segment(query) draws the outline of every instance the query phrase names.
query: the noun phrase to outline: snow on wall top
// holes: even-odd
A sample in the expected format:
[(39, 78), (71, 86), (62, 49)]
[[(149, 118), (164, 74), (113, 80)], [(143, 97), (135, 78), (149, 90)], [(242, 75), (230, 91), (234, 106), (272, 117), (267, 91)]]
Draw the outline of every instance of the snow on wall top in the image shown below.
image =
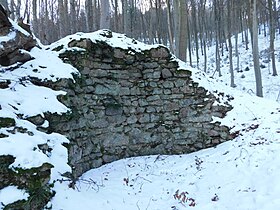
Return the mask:
[(67, 36), (56, 42), (50, 45), (50, 48), (53, 49), (62, 46), (64, 50), (68, 48), (68, 43), (74, 40), (79, 40), (83, 38), (85, 39), (89, 39), (94, 43), (98, 42), (96, 41), (101, 41), (105, 42), (109, 45), (116, 48), (126, 49), (126, 50), (130, 49), (139, 52), (146, 50), (149, 50), (153, 48), (156, 48), (162, 45), (151, 45), (145, 44), (134, 39), (128, 38), (125, 34), (121, 34), (113, 32), (109, 30), (100, 30), (90, 33), (85, 33), (79, 32), (75, 34)]

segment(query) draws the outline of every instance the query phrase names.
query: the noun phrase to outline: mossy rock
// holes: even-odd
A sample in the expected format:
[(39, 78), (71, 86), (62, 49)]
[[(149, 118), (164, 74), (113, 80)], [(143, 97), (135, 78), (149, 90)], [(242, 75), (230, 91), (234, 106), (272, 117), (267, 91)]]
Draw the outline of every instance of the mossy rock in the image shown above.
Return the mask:
[(5, 81), (0, 81), (0, 89), (4, 89), (9, 88), (9, 86), (11, 83), (11, 81), (9, 80)]
[(44, 116), (43, 118), (40, 114), (38, 115), (26, 118), (26, 120), (27, 120), (32, 123), (38, 126), (42, 125), (45, 121)]
[(9, 118), (5, 117), (7, 118), (0, 117), (0, 128), (5, 127), (10, 127), (15, 126), (16, 123), (14, 119), (13, 118)]
[(28, 200), (21, 200), (7, 205), (3, 208), (6, 210), (24, 209), (29, 210), (39, 210), (43, 209), (50, 200), (54, 196), (54, 192), (51, 189), (53, 184), (49, 184), (50, 177), (52, 165), (48, 163), (44, 163), (39, 167), (35, 167), (30, 169), (14, 168), (13, 169), (9, 167), (15, 160), (14, 156), (8, 155), (0, 156), (0, 190), (8, 186), (16, 186), (20, 189), (25, 190), (29, 195)]
[(50, 185), (46, 185), (42, 186), (40, 183), (38, 185), (34, 185), (34, 188), (30, 188), (28, 191), (27, 189), (27, 193), (29, 193), (29, 196), (27, 200), (19, 200), (13, 203), (9, 204), (4, 207), (4, 210), (42, 210), (50, 200), (55, 194), (55, 192), (51, 190), (51, 186)]
[(192, 74), (193, 73), (189, 70), (182, 69), (178, 69), (177, 71), (176, 69), (176, 74), (180, 76), (185, 76), (190, 77)]
[(51, 50), (53, 51), (57, 51), (57, 52), (63, 49), (64, 47), (64, 45), (61, 45), (53, 49)]

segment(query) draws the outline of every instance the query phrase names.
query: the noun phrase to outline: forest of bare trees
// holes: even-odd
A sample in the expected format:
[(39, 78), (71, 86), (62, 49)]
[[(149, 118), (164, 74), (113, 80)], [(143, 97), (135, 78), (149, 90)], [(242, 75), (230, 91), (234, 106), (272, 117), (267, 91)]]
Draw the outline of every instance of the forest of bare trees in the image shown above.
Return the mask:
[[(49, 44), (67, 35), (80, 31), (85, 32), (89, 32), (104, 28), (108, 28), (116, 32), (124, 33), (131, 37), (149, 44), (160, 43), (168, 46), (176, 56), (185, 61), (187, 60), (190, 65), (199, 67), (199, 58), (204, 57), (204, 65), (200, 67), (206, 71), (207, 55), (208, 46), (216, 45), (216, 72), (220, 75), (220, 57), (227, 51), (230, 62), (231, 86), (235, 87), (234, 78), (234, 73), (232, 63), (233, 56), (238, 57), (238, 33), (242, 32), (242, 41), (247, 49), (252, 45), (257, 86), (257, 95), (262, 97), (261, 82), (261, 74), (259, 69), (258, 34), (263, 32), (265, 36), (270, 36), (270, 45), (269, 47), (273, 70), (273, 76), (277, 75), (277, 71), (275, 65), (275, 60), (274, 45), (275, 33), (280, 33), (279, 10), (277, 0), (24, 0), (0, 0), (1, 4), (8, 8), (11, 18), (16, 20), (23, 19), (26, 23), (31, 24), (34, 34), (45, 44)], [(248, 37), (252, 37), (250, 44)]]

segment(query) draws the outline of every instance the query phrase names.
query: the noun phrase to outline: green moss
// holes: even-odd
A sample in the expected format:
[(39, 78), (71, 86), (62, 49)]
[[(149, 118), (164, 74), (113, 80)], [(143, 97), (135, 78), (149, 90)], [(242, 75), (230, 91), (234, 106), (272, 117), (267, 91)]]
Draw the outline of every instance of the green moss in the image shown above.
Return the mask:
[(177, 69), (176, 72), (178, 74), (182, 74), (190, 76), (192, 75), (192, 72), (188, 70), (181, 69)]
[(4, 118), (0, 117), (0, 128), (5, 127), (11, 127), (16, 125), (14, 124), (16, 124), (14, 119), (12, 118)]
[(53, 51), (57, 51), (57, 52), (63, 49), (64, 47), (64, 45), (61, 45), (57, 47), (52, 50)]
[(6, 205), (3, 210), (24, 210), (22, 209), (26, 210), (22, 207), (24, 207), (26, 203), (26, 200), (19, 200), (15, 202), (10, 204)]
[(59, 53), (59, 58), (61, 58), (65, 64), (66, 63), (67, 63), (73, 66), (77, 69), (79, 70), (83, 69), (82, 61), (85, 60), (87, 60), (89, 56), (87, 51), (82, 51), (82, 52), (78, 50), (66, 50), (66, 51), (60, 54)]
[(122, 105), (118, 103), (106, 103), (105, 106), (107, 108), (118, 109), (122, 107)]
[(51, 189), (51, 186), (49, 185), (41, 185), (43, 184), (39, 181), (35, 181), (37, 182), (33, 182), (31, 186), (29, 187), (28, 192), (30, 196), (29, 196), (27, 201), (24, 203), (24, 207), (28, 209), (43, 209), (43, 208), (55, 194)]
[(21, 209), (28, 210), (39, 210), (44, 209), (44, 208), (46, 205), (55, 194), (55, 192), (51, 190), (51, 186), (50, 185), (46, 185), (42, 186), (41, 183), (37, 182), (39, 183), (34, 183), (34, 185), (26, 191), (29, 193), (29, 196), (27, 200), (20, 200), (13, 203), (9, 204), (4, 207), (4, 210), (23, 210)]
[(105, 150), (104, 146), (101, 146), (100, 149), (100, 153), (103, 155), (105, 151)]
[(20, 189), (24, 189), (29, 195), (28, 200), (21, 200), (5, 206), (4, 210), (11, 209), (30, 209), (39, 210), (44, 208), (44, 207), (54, 195), (54, 192), (51, 190), (52, 186), (49, 182), (52, 165), (48, 163), (44, 163), (42, 166), (29, 169), (15, 168), (12, 169), (8, 167), (14, 162), (15, 158), (9, 155), (7, 156), (0, 156), (0, 179), (1, 177), (0, 189), (10, 185), (16, 186)]
[(206, 145), (208, 140), (209, 140), (209, 136), (205, 133), (201, 131), (199, 131), (197, 135), (198, 136), (198, 140), (199, 138), (203, 144)]
[(68, 94), (64, 94), (66, 95), (58, 95), (57, 97), (60, 102), (64, 102), (69, 100), (69, 98)]

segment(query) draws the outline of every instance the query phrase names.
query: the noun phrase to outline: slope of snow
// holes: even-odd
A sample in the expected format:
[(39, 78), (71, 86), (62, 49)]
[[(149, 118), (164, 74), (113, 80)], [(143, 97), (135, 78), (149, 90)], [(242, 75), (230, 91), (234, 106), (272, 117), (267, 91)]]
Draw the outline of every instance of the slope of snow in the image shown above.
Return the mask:
[[(269, 34), (265, 37), (263, 33), (259, 37), (259, 43), (260, 61), (262, 78), (263, 86), (264, 97), (272, 100), (280, 102), (280, 35), (276, 36), (275, 42), (275, 46), (276, 68), (278, 72), (278, 76), (272, 76), (272, 66), (270, 61), (269, 63)], [(245, 43), (242, 42), (242, 37), (239, 33), (238, 40), (238, 46), (239, 56), (240, 60), (239, 71), (237, 71), (237, 59), (234, 46), (233, 51), (233, 63), (235, 78), (236, 89), (254, 96), (256, 92), (255, 81), (252, 50), (250, 36), (249, 37), (248, 50), (246, 50)], [(224, 56), (221, 56), (221, 70), (222, 76), (220, 77), (218, 76), (218, 72), (216, 72), (215, 56), (216, 46), (212, 46), (207, 49), (207, 72), (210, 76), (214, 77), (216, 81), (225, 85), (228, 86), (230, 85), (229, 58), (228, 51), (226, 51), (224, 46)], [(204, 66), (204, 56), (200, 55), (199, 64), (199, 68), (203, 70)], [(196, 58), (193, 53), (193, 63), (196, 67)], [(236, 38), (232, 37), (232, 43), (235, 43), (235, 39)]]
[[(51, 181), (55, 181), (54, 189), (57, 193), (48, 206), (55, 210), (89, 209), (104, 210), (180, 210), (192, 208), (202, 210), (237, 210), (270, 210), (277, 209), (280, 205), (280, 185), (278, 176), (280, 172), (280, 105), (275, 100), (276, 88), (270, 76), (263, 77), (267, 97), (273, 100), (257, 98), (246, 93), (253, 83), (252, 69), (246, 74), (244, 79), (236, 80), (238, 88), (233, 89), (226, 86), (228, 74), (224, 73), (225, 77), (212, 79), (203, 73), (180, 62), (180, 68), (192, 70), (194, 80), (213, 93), (223, 91), (235, 98), (231, 102), (234, 108), (224, 119), (214, 118), (213, 121), (218, 121), (232, 128), (231, 132), (237, 135), (235, 139), (209, 149), (186, 155), (136, 157), (117, 161), (89, 171), (73, 184), (71, 180), (63, 179), (60, 174), (71, 170), (67, 163), (67, 150), (61, 144), (68, 141), (65, 137), (59, 134), (46, 134), (37, 130), (35, 126), (23, 118), (40, 114), (44, 116), (44, 112), (60, 113), (70, 111), (56, 99), (57, 95), (66, 93), (62, 91), (54, 91), (45, 87), (38, 87), (28, 81), (28, 77), (35, 77), (55, 81), (61, 78), (69, 78), (73, 79), (72, 74), (78, 74), (77, 70), (71, 66), (62, 62), (58, 57), (58, 53), (47, 50), (63, 45), (63, 50), (67, 50), (67, 44), (70, 40), (84, 38), (105, 41), (112, 46), (136, 50), (153, 48), (157, 46), (145, 45), (127, 38), (123, 35), (113, 33), (113, 38), (108, 38), (100, 35), (101, 31), (88, 34), (78, 34), (69, 36), (50, 46), (42, 49), (34, 48), (30, 53), (35, 59), (19, 66), (1, 68), (0, 75), (0, 80), (11, 80), (10, 88), (0, 89), (0, 117), (9, 117), (14, 118), (18, 127), (26, 128), (29, 133), (14, 133), (10, 131), (14, 128), (2, 128), (0, 132), (9, 136), (0, 140), (0, 155), (11, 154), (17, 158), (11, 166), (26, 168), (38, 166), (45, 162), (53, 164)], [(4, 208), (1, 203), (6, 204), (20, 199), (26, 199), (27, 195), (13, 187), (0, 189), (0, 209)], [(47, 143), (53, 150), (50, 154), (45, 154), (39, 150), (38, 144)], [(241, 57), (244, 62), (248, 59), (245, 51), (240, 51)], [(74, 187), (69, 189), (69, 184)], [(278, 76), (272, 79), (277, 80)], [(48, 125), (48, 121), (43, 124)]]

